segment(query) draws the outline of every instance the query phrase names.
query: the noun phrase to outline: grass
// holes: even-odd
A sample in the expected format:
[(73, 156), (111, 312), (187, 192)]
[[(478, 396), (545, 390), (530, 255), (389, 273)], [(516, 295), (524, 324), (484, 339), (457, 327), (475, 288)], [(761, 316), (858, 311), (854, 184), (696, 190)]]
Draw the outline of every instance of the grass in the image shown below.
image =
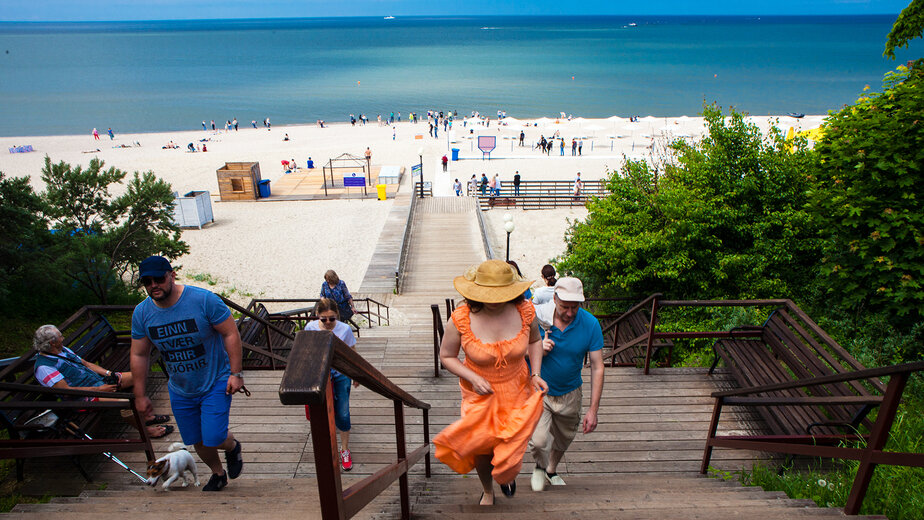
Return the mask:
[(211, 286), (217, 285), (218, 281), (214, 276), (208, 273), (184, 273), (185, 277), (198, 282), (203, 282)]

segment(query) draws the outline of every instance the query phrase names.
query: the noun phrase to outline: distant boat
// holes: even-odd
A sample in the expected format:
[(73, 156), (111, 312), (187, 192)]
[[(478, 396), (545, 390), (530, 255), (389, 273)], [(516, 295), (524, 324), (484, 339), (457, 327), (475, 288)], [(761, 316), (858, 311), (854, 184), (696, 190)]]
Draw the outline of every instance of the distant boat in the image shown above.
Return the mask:
[(384, 19), (387, 20), (392, 20), (396, 18), (393, 16), (385, 16)]
[(789, 116), (795, 118), (802, 118), (806, 115), (803, 113), (799, 113), (791, 112), (786, 114)]
[(629, 22), (628, 27), (636, 27), (637, 25), (637, 24), (633, 22), (634, 23), (630, 23)]

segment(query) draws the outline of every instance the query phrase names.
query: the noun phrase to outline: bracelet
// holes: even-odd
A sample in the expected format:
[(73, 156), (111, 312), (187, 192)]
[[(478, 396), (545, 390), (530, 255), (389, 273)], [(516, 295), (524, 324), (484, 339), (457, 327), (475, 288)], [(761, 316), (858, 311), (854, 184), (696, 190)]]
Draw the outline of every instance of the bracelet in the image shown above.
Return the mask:
[(243, 372), (234, 372), (229, 375), (243, 379)]
[(109, 370), (107, 370), (106, 373), (107, 376), (111, 376), (112, 374), (113, 373)]
[(540, 377), (540, 374), (538, 373), (535, 373), (531, 374), (531, 377)]

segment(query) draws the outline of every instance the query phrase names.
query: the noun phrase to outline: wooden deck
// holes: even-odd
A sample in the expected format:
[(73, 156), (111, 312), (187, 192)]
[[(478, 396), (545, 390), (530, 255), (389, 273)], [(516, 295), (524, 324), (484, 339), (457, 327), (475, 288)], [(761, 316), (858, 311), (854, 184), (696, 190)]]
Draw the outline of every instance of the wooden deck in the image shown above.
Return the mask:
[[(326, 193), (324, 188), (322, 168), (304, 169), (298, 169), (292, 173), (286, 174), (271, 183), (271, 197), (258, 199), (262, 201), (300, 200), (317, 200), (351, 198), (377, 198), (376, 185), (378, 181), (380, 166), (373, 166), (371, 174), (371, 184), (365, 188), (365, 194), (363, 188), (344, 188), (342, 179), (335, 178), (332, 187), (330, 178), (328, 174), (328, 187)], [(393, 198), (398, 192), (399, 184), (387, 184), (386, 193), (388, 198)], [(342, 176), (342, 172), (336, 174)]]

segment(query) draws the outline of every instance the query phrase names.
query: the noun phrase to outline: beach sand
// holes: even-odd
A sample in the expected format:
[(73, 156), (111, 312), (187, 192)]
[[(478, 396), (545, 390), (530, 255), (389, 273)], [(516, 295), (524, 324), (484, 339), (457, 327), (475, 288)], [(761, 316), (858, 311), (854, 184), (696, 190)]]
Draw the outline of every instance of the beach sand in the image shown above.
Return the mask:
[[(511, 186), (514, 173), (518, 170), (524, 180), (571, 180), (579, 170), (585, 180), (601, 179), (620, 167), (625, 157), (640, 159), (651, 156), (652, 144), (679, 137), (698, 140), (704, 132), (702, 117), (645, 118), (633, 123), (624, 118), (522, 121), (509, 117), (502, 126), (492, 119), (488, 128), (471, 120), (454, 122), (454, 131), (430, 138), (427, 123), (401, 122), (393, 126), (333, 124), (321, 129), (315, 125), (240, 128), (239, 132), (183, 131), (142, 134), (117, 134), (111, 142), (105, 132), (95, 141), (88, 128), (86, 135), (0, 138), (0, 171), (10, 177), (28, 177), (35, 190), (42, 191), (41, 171), (45, 157), (85, 167), (94, 156), (104, 160), (106, 165), (130, 172), (150, 170), (171, 184), (180, 195), (197, 189), (210, 191), (215, 222), (200, 229), (183, 230), (191, 252), (178, 260), (184, 282), (226, 292), (233, 300), (244, 303), (254, 296), (273, 298), (316, 298), (325, 271), (333, 268), (355, 293), (359, 287), (392, 201), (350, 199), (305, 201), (219, 202), (216, 170), (227, 162), (260, 162), (262, 177), (273, 182), (285, 175), (280, 161), (294, 159), (301, 168), (310, 156), (318, 168), (344, 153), (362, 157), (367, 146), (371, 149), (373, 166), (411, 167), (422, 155), (424, 180), (433, 182), (434, 196), (451, 196), (451, 184), (457, 177), (464, 183), (474, 174), (498, 174), (505, 187)], [(537, 278), (542, 265), (563, 252), (567, 219), (584, 219), (586, 209), (558, 209), (537, 211), (511, 211), (517, 228), (511, 236), (511, 255), (527, 278)], [(556, 132), (570, 145), (571, 137), (584, 138), (583, 156), (571, 157), (569, 145), (561, 157), (557, 145), (548, 157), (531, 147), (541, 135), (550, 136)], [(824, 116), (810, 116), (800, 119), (785, 117), (750, 117), (764, 132), (773, 123), (786, 132), (792, 126), (798, 131), (818, 127)], [(504, 257), (506, 236), (503, 230), (503, 211), (492, 210), (485, 213), (497, 257)], [(476, 136), (495, 136), (497, 145), (488, 160), (477, 147)], [(450, 161), (448, 173), (441, 170), (440, 158), (459, 148), (460, 161)], [(187, 153), (186, 144), (206, 139), (208, 152)], [(17, 145), (32, 145), (36, 153), (8, 154), (5, 149)], [(180, 149), (162, 149), (170, 140), (179, 145)], [(525, 146), (518, 146), (519, 131), (525, 132)]]

